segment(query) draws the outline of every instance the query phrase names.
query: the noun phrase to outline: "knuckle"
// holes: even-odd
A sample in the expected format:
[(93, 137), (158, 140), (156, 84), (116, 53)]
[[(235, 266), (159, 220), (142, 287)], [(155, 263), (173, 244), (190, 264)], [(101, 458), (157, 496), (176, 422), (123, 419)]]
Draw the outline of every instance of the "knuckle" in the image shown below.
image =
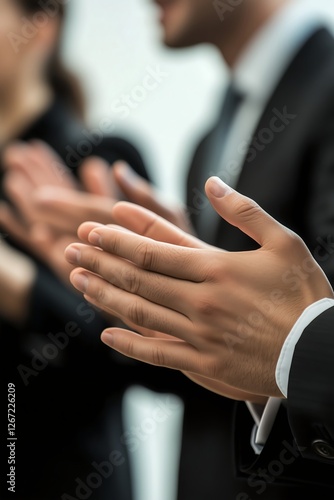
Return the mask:
[(126, 343), (125, 349), (126, 355), (132, 358), (135, 357), (135, 344), (133, 340), (132, 339), (128, 339)]
[(90, 247), (88, 250), (89, 252), (87, 255), (86, 260), (87, 258), (87, 264), (89, 265), (89, 269), (97, 274), (100, 274), (100, 269), (101, 265), (100, 264), (101, 252), (100, 252), (96, 250), (91, 251)]
[(234, 211), (237, 216), (242, 218), (245, 222), (249, 221), (253, 221), (260, 213), (261, 215), (261, 210), (259, 206), (254, 200), (245, 197), (236, 201), (235, 202)]
[(279, 245), (280, 243), (280, 248), (291, 255), (292, 254), (296, 253), (298, 256), (303, 250), (305, 251), (306, 250), (306, 246), (301, 238), (295, 233), (289, 229), (285, 227), (285, 234), (281, 235)]
[(135, 324), (139, 326), (145, 326), (144, 323), (144, 319), (145, 317), (143, 309), (137, 301), (132, 301), (132, 302), (128, 307), (128, 312), (127, 316), (130, 321)]
[(198, 315), (202, 317), (210, 317), (217, 313), (217, 307), (214, 300), (211, 296), (207, 295), (204, 295), (197, 299), (195, 303), (195, 309)]
[(105, 305), (106, 303), (106, 292), (105, 288), (98, 285), (97, 285), (93, 291), (93, 296), (96, 300), (99, 303)]
[(136, 259), (139, 264), (142, 268), (148, 269), (152, 269), (154, 265), (155, 260), (155, 256), (152, 244), (150, 242), (150, 244), (146, 242), (142, 242), (137, 246), (136, 251)]
[(104, 248), (105, 250), (112, 254), (118, 255), (120, 246), (120, 242), (119, 235), (117, 234), (113, 234), (113, 236), (107, 235), (110, 237), (105, 237), (103, 240)]
[(164, 366), (165, 364), (165, 356), (162, 350), (159, 346), (155, 346), (152, 352), (152, 361), (154, 365), (159, 366)]
[(129, 293), (133, 294), (137, 294), (139, 291), (140, 286), (140, 282), (136, 273), (134, 269), (128, 269), (123, 272), (122, 277), (122, 281), (124, 289), (128, 291)]
[(225, 256), (223, 251), (219, 251), (214, 254), (212, 254), (210, 260), (205, 271), (206, 281), (213, 282), (219, 281), (222, 277), (226, 278), (229, 273), (230, 267), (228, 263), (228, 254), (226, 251)]
[(289, 245), (298, 249), (300, 249), (302, 246), (304, 249), (305, 245), (303, 241), (299, 235), (290, 230), (288, 230), (287, 233), (287, 240)]

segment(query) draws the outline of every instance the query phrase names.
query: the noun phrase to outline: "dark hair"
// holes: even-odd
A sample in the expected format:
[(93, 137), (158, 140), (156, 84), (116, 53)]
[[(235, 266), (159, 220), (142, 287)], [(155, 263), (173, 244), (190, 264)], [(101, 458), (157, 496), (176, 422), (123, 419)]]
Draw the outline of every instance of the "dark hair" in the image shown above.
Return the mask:
[(85, 101), (83, 91), (79, 81), (76, 76), (69, 71), (64, 64), (61, 57), (61, 36), (66, 14), (66, 9), (64, 5), (64, 0), (16, 0), (28, 14), (33, 14), (38, 12), (42, 12), (51, 18), (58, 16), (60, 21), (60, 29), (59, 38), (56, 45), (55, 50), (49, 62), (47, 76), (50, 84), (56, 96), (60, 96), (63, 100), (79, 117), (83, 119), (85, 114)]

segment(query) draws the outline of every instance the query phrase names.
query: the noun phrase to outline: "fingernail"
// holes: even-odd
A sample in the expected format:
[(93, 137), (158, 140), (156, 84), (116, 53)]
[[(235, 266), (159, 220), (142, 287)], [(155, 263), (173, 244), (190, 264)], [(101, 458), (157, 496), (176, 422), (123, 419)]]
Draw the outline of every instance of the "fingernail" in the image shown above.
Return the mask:
[(233, 193), (233, 189), (225, 183), (218, 177), (214, 176), (209, 179), (207, 187), (210, 194), (215, 197), (218, 198), (222, 198), (229, 194)]
[(71, 281), (74, 287), (78, 290), (84, 293), (86, 293), (86, 291), (88, 287), (88, 279), (86, 275), (78, 273), (76, 273), (71, 277)]
[(65, 256), (66, 258), (70, 263), (75, 264), (79, 263), (81, 255), (81, 253), (79, 249), (75, 247), (71, 246), (65, 250)]
[(102, 238), (100, 234), (94, 231), (93, 231), (89, 234), (88, 238), (89, 242), (94, 245), (99, 246), (101, 246), (102, 242)]
[(135, 173), (129, 165), (125, 163), (123, 163), (118, 167), (118, 171), (121, 173), (122, 179), (122, 181), (130, 187), (132, 188), (137, 186), (139, 180), (139, 176)]
[(111, 347), (113, 346), (114, 342), (114, 337), (113, 332), (109, 330), (105, 330), (102, 334), (101, 338), (102, 342)]

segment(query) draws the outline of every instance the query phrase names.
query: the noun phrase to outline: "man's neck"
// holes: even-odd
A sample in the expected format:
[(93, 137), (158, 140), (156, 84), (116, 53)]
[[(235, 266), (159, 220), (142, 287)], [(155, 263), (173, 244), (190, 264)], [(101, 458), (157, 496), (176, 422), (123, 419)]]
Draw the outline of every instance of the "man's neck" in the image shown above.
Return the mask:
[(244, 15), (244, 22), (238, 20), (232, 28), (230, 37), (223, 33), (224, 35), (223, 39), (217, 41), (216, 46), (220, 51), (228, 67), (232, 69), (245, 49), (252, 39), (264, 25), (280, 11), (284, 7), (292, 1), (290, 0), (266, 0), (268, 1), (257, 4), (257, 8), (251, 7), (250, 3), (248, 15)]

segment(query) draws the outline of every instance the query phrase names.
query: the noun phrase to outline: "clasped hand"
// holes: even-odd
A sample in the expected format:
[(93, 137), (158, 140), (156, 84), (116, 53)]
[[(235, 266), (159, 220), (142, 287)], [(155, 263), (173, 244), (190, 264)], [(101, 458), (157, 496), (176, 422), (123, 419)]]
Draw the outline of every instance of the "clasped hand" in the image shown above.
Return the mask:
[[(293, 325), (307, 306), (324, 297), (333, 297), (333, 292), (325, 276), (300, 238), (274, 220), (251, 200), (230, 189), (217, 178), (211, 178), (206, 185), (206, 192), (215, 210), (228, 222), (236, 226), (258, 243), (259, 247), (256, 251), (230, 253), (208, 246), (154, 214), (140, 207), (122, 202), (115, 206), (112, 213), (114, 219), (121, 227), (108, 227), (93, 223), (85, 223), (79, 229), (79, 237), (85, 243), (68, 246), (65, 256), (71, 264), (80, 267), (71, 273), (71, 282), (90, 302), (127, 323), (133, 330), (109, 329), (102, 333), (102, 340), (112, 348), (128, 356), (154, 365), (168, 367), (182, 371), (199, 383), (229, 397), (259, 401), (268, 396), (282, 397), (275, 380), (275, 369), (282, 346)], [(295, 269), (302, 265), (308, 269), (308, 274), (297, 286), (291, 287), (283, 278), (287, 271)]]

